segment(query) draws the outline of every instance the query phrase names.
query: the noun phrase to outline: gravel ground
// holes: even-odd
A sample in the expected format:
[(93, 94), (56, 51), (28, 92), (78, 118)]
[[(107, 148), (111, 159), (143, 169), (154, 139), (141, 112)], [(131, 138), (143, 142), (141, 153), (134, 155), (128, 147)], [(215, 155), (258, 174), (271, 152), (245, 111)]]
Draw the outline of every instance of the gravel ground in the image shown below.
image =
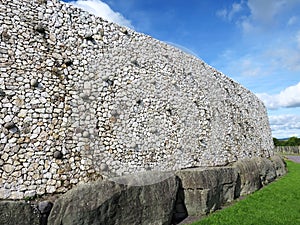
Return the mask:
[(289, 155), (285, 156), (285, 157), (295, 162), (300, 163), (300, 156), (290, 156)]

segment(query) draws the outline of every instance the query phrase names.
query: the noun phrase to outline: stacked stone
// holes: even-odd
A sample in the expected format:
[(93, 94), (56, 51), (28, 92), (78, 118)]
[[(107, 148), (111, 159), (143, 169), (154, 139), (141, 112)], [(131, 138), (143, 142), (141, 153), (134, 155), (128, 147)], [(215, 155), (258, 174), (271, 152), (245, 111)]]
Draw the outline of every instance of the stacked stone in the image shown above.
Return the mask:
[(242, 158), (258, 156), (267, 157), (271, 154), (272, 142), (266, 111), (262, 103), (250, 92), (198, 59), (152, 38), (109, 22), (67, 4), (54, 0), (43, 1), (39, 0), (3, 0), (0, 4), (0, 32), (1, 36), (0, 53), (0, 139), (0, 199), (18, 199), (40, 195), (65, 192), (74, 185), (103, 177), (107, 177), (146, 170), (173, 170), (197, 166), (209, 166), (224, 165)]

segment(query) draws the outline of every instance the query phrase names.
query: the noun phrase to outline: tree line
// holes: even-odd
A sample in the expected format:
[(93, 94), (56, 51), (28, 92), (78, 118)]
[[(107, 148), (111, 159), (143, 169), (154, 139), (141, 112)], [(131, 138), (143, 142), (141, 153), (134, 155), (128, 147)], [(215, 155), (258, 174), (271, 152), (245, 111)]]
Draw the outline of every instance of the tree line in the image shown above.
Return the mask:
[(277, 146), (300, 146), (300, 138), (294, 137), (290, 137), (289, 139), (285, 140), (280, 140), (276, 138), (273, 138), (274, 145)]

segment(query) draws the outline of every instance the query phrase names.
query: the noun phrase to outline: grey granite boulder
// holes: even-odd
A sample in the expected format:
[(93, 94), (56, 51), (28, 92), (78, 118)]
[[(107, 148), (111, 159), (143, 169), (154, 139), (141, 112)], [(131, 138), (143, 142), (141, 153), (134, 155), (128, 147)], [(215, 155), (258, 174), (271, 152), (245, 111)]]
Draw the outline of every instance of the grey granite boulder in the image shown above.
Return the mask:
[(39, 212), (35, 206), (23, 201), (0, 201), (0, 225), (40, 225), (40, 216), (41, 216)]
[(286, 164), (282, 157), (278, 156), (280, 155), (275, 155), (270, 158), (273, 164), (276, 171), (276, 175), (278, 176), (282, 176), (286, 174), (287, 170), (286, 168)]
[(217, 167), (215, 168), (199, 168), (187, 169), (179, 171), (176, 174), (180, 179), (182, 183), (182, 188), (184, 192), (184, 199), (187, 210), (189, 215), (199, 215), (206, 214), (220, 208), (223, 203), (232, 201), (236, 196), (236, 190), (238, 182), (238, 176), (237, 171), (230, 167)]
[[(121, 182), (107, 181), (99, 181), (87, 184), (81, 185), (69, 191), (55, 201), (54, 205), (48, 220), (48, 224), (55, 225), (88, 225), (92, 224), (103, 225), (113, 225), (120, 224), (124, 225), (159, 224), (171, 224), (172, 217), (178, 189), (178, 181), (174, 174), (167, 177), (161, 172), (163, 179), (159, 179), (160, 181), (156, 183), (147, 183), (147, 185), (139, 186), (122, 184), (125, 179), (120, 179)], [(151, 178), (151, 172), (140, 175), (144, 178), (149, 174)], [(156, 177), (161, 176), (157, 172)]]
[(22, 201), (0, 201), (0, 225), (86, 225), (96, 224), (111, 225), (126, 224), (134, 225), (147, 224), (159, 225), (178, 224), (188, 216), (203, 215), (221, 208), (226, 202), (230, 202), (241, 195), (245, 195), (255, 191), (275, 180), (279, 176), (284, 175), (286, 171), (285, 163), (281, 157), (275, 156), (270, 159), (262, 158), (245, 159), (237, 162), (230, 166), (221, 167), (191, 168), (173, 172), (148, 171), (114, 178), (105, 181), (101, 180), (77, 186), (55, 200), (54, 205), (49, 200), (41, 199), (43, 201), (29, 203)]
[(241, 195), (246, 195), (254, 192), (262, 187), (262, 183), (260, 177), (260, 173), (259, 168), (256, 162), (256, 160), (252, 159), (244, 159), (234, 163), (233, 167), (236, 169), (240, 177), (241, 186), (240, 187), (240, 191), (239, 191)]
[(256, 158), (256, 163), (258, 167), (260, 174), (261, 183), (264, 185), (266, 185), (270, 183), (276, 179), (277, 177), (276, 170), (274, 166), (274, 165), (271, 160), (264, 158)]

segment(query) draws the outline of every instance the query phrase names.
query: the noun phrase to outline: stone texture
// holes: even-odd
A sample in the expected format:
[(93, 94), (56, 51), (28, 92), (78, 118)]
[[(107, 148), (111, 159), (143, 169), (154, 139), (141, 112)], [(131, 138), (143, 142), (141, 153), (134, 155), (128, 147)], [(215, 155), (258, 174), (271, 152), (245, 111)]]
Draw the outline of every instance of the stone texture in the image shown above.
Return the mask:
[(240, 194), (242, 195), (249, 194), (257, 190), (263, 186), (271, 182), (277, 178), (286, 174), (286, 165), (284, 161), (281, 157), (276, 155), (268, 159), (266, 158), (259, 158), (247, 159), (236, 162), (233, 166), (239, 174), (241, 182), (241, 187)]
[(274, 156), (269, 159), (272, 161), (272, 162), (276, 171), (276, 175), (278, 176), (282, 176), (282, 175), (286, 174), (287, 170), (286, 169), (286, 164), (282, 158), (283, 157), (277, 156), (279, 155), (274, 155)]
[[(251, 92), (197, 58), (148, 36), (106, 21), (58, 0), (39, 1), (27, 0), (0, 1), (0, 31), (1, 35), (0, 56), (1, 67), (0, 88), (0, 154), (9, 153), (7, 161), (0, 162), (4, 168), (0, 173), (2, 181), (0, 192), (11, 198), (20, 199), (33, 191), (45, 194), (62, 193), (79, 183), (92, 181), (100, 177), (107, 178), (149, 170), (167, 171), (202, 166), (223, 166), (241, 159), (252, 157), (268, 157), (272, 155), (273, 143), (266, 110), (262, 102)], [(59, 160), (53, 157), (55, 150), (64, 154)], [(2, 184), (11, 186), (8, 192)]]
[(37, 209), (33, 206), (31, 204), (19, 201), (18, 202), (12, 201), (0, 201), (0, 224), (3, 225), (40, 225), (40, 215)]
[(262, 183), (260, 177), (260, 173), (259, 168), (255, 160), (247, 159), (245, 159), (234, 163), (234, 167), (235, 167), (240, 177), (241, 185), (240, 194), (242, 195), (246, 195), (254, 192), (262, 187)]
[(170, 224), (172, 219), (172, 215), (178, 188), (178, 183), (174, 175), (160, 182), (144, 186), (128, 186), (110, 181), (101, 181), (79, 186), (69, 191), (55, 201), (54, 205), (49, 217), (48, 223), (52, 225), (58, 225), (62, 224), (66, 225), (83, 224), (81, 225), (98, 224), (108, 225), (123, 224), (133, 225), (150, 224)]
[(57, 159), (62, 159), (63, 157), (63, 153), (60, 151), (55, 151), (53, 155), (54, 158)]
[(182, 188), (184, 192), (184, 199), (187, 210), (189, 215), (201, 215), (206, 214), (220, 208), (224, 203), (229, 202), (235, 199), (237, 194), (236, 191), (238, 183), (238, 174), (234, 168), (230, 167), (223, 167), (221, 168), (203, 168), (187, 169), (179, 171), (176, 174), (182, 182)]
[(48, 218), (50, 213), (53, 206), (53, 203), (49, 201), (43, 201), (38, 203), (38, 209), (41, 215), (40, 224), (41, 225), (47, 225), (48, 223)]
[(46, 214), (50, 213), (51, 210), (53, 206), (53, 203), (52, 203), (48, 201), (43, 201), (38, 203), (38, 208), (41, 214)]
[[(208, 168), (195, 168), (180, 170), (175, 173), (171, 172), (150, 171), (113, 178), (108, 181), (98, 181), (78, 186), (56, 199), (54, 205), (49, 201), (40, 201), (37, 206), (21, 201), (17, 202), (0, 201), (0, 224), (17, 224), (22, 219), (17, 216), (26, 217), (23, 224), (37, 224), (39, 217), (41, 225), (52, 224), (64, 225), (73, 224), (166, 224), (178, 224), (188, 216), (203, 215), (211, 212), (222, 207), (225, 203), (229, 202), (243, 194), (247, 194), (257, 190), (263, 185), (252, 185), (260, 182), (266, 185), (275, 179), (274, 174), (275, 168), (285, 173), (285, 165), (280, 157), (274, 157), (272, 161), (268, 159), (255, 158), (241, 161), (232, 166)], [(5, 194), (0, 192), (0, 197)], [(249, 175), (251, 169), (252, 175)]]
[[(265, 185), (269, 184), (270, 183), (276, 179), (277, 177), (276, 169), (274, 165), (271, 160), (264, 158), (257, 158), (256, 161), (258, 168), (258, 169), (260, 173), (260, 179), (262, 184)], [(278, 176), (281, 176), (286, 173), (281, 173), (283, 174), (278, 174)], [(284, 166), (284, 167), (286, 166), (282, 165), (280, 166)]]
[(296, 154), (300, 154), (300, 146), (277, 146), (274, 148), (274, 152), (276, 152), (282, 154), (292, 154), (290, 155)]

